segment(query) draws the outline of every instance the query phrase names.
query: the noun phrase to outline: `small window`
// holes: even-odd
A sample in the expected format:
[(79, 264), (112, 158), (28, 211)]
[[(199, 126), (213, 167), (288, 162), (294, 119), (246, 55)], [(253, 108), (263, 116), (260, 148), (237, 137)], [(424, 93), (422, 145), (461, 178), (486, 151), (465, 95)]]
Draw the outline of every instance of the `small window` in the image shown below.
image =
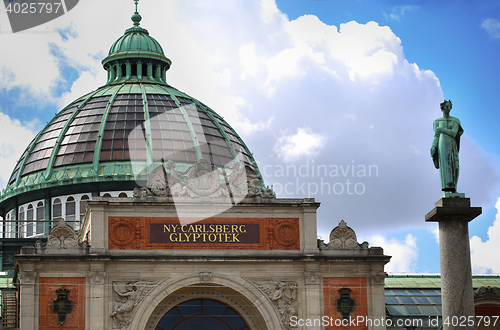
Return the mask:
[(137, 64), (135, 63), (134, 62), (131, 66), (131, 75), (133, 76), (137, 76)]
[(18, 227), (18, 237), (25, 237), (25, 232), (24, 228), (25, 224), (24, 222), (25, 218), (25, 212), (23, 207), (21, 207), (19, 208)]
[(41, 202), (40, 201), (37, 205), (36, 214), (36, 234), (42, 234), (44, 233), (44, 229), (45, 211), (44, 204)]
[(76, 203), (74, 197), (71, 196), (67, 198), (66, 205), (66, 215), (65, 219), (69, 226), (73, 227), (76, 231), (75, 223), (76, 217)]
[(60, 199), (58, 198), (56, 198), (53, 203), (53, 220), (51, 226), (52, 227), (54, 227), (59, 221), (62, 217), (62, 204)]
[(26, 237), (30, 237), (33, 236), (34, 222), (33, 223), (34, 217), (34, 210), (33, 205), (30, 204), (27, 209), (27, 219), (26, 217), (27, 222), (26, 227)]
[(106, 193), (101, 197), (112, 197), (111, 194), (107, 193)]
[(124, 192), (123, 192), (119, 194), (118, 197), (128, 197), (126, 193)]

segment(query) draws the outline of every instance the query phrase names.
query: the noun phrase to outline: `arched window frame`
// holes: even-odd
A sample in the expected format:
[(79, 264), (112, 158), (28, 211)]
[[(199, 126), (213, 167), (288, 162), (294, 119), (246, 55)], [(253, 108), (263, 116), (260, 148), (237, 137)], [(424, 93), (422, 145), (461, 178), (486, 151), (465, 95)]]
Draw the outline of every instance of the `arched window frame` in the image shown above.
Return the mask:
[(28, 205), (26, 209), (26, 237), (31, 237), (35, 234), (34, 231), (34, 210), (35, 210), (32, 203), (28, 204)]
[(45, 230), (45, 205), (44, 201), (38, 201), (36, 204), (36, 222), (35, 229), (36, 235), (39, 235), (44, 234)]

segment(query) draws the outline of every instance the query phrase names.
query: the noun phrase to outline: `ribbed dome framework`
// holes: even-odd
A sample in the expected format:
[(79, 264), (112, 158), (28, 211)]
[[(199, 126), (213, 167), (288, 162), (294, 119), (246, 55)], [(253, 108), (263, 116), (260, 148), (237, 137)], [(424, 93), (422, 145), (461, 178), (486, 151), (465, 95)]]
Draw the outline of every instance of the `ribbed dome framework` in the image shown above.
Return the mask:
[(168, 160), (176, 161), (178, 169), (186, 168), (200, 159), (206, 159), (224, 171), (224, 166), (236, 158), (242, 165), (250, 167), (260, 176), (258, 168), (250, 152), (240, 137), (224, 119), (204, 104), (167, 84), (165, 74), (171, 63), (165, 56), (159, 43), (144, 29), (139, 27), (140, 15), (136, 12), (133, 17), (134, 27), (127, 30), (112, 46), (103, 64), (108, 73), (107, 84), (90, 93), (79, 98), (60, 111), (32, 141), (19, 160), (0, 199), (0, 216), (17, 205), (45, 196), (54, 196), (60, 193), (85, 191), (131, 189), (137, 185), (134, 174), (143, 173)]

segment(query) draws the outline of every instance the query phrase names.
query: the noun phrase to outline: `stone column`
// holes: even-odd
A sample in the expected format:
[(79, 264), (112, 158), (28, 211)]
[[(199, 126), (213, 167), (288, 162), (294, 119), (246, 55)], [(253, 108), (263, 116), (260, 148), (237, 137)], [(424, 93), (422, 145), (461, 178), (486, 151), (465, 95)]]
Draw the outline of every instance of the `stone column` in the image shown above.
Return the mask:
[(92, 270), (88, 272), (88, 279), (87, 281), (89, 289), (88, 292), (89, 311), (88, 316), (88, 322), (90, 325), (89, 329), (101, 330), (105, 329), (106, 306), (105, 299), (105, 290), (106, 272), (103, 270)]
[[(322, 315), (321, 308), (321, 302), (322, 296), (320, 290), (320, 283), (322, 278), (321, 273), (319, 270), (319, 265), (306, 265), (306, 271), (304, 272), (305, 286), (306, 312), (305, 319), (315, 320), (317, 319), (321, 319)], [(311, 326), (307, 329), (314, 330), (319, 330), (323, 328), (320, 326)], [(314, 267), (307, 267), (312, 266)]]
[[(441, 285), (443, 328), (445, 330), (458, 329), (476, 329), (474, 324), (469, 325), (469, 319), (475, 320), (470, 253), (470, 249), (468, 227), (468, 222), (480, 215), (482, 211), (480, 207), (470, 207), (470, 198), (449, 197), (447, 198), (442, 198), (435, 203), (435, 208), (424, 217), (427, 222), (439, 222), (439, 237), (441, 272)], [(462, 320), (465, 320), (465, 326), (460, 326)]]
[(34, 330), (37, 325), (36, 322), (38, 319), (38, 295), (35, 294), (35, 285), (37, 277), (36, 271), (20, 271), (18, 275), (20, 282), (20, 311), (23, 311), (20, 314), (20, 320), (19, 329), (26, 330)]

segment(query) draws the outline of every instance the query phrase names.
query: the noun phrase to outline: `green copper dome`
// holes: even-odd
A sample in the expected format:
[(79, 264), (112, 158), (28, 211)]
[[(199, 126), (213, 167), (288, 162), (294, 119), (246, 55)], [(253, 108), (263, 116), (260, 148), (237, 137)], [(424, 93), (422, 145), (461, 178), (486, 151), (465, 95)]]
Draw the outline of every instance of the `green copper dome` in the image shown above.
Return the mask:
[(92, 192), (97, 195), (103, 191), (131, 190), (138, 185), (135, 181), (138, 173), (146, 175), (153, 167), (172, 159), (181, 171), (203, 158), (223, 170), (225, 166), (234, 159), (238, 159), (242, 165), (251, 168), (260, 176), (255, 160), (243, 141), (228, 123), (209, 107), (166, 83), (166, 72), (172, 63), (164, 55), (160, 44), (144, 29), (139, 27), (140, 15), (136, 12), (133, 17), (134, 27), (127, 30), (113, 45), (103, 64), (108, 73), (107, 84), (79, 98), (60, 111), (38, 134), (26, 149), (17, 163), (5, 189), (0, 197), (0, 216), (20, 205), (37, 199), (52, 198), (62, 195)]
[(127, 30), (125, 34), (116, 41), (111, 47), (107, 56), (111, 56), (121, 54), (132, 54), (143, 53), (140, 55), (149, 55), (147, 54), (165, 56), (163, 50), (161, 46), (154, 38), (150, 37), (147, 30), (139, 27), (134, 27)]

